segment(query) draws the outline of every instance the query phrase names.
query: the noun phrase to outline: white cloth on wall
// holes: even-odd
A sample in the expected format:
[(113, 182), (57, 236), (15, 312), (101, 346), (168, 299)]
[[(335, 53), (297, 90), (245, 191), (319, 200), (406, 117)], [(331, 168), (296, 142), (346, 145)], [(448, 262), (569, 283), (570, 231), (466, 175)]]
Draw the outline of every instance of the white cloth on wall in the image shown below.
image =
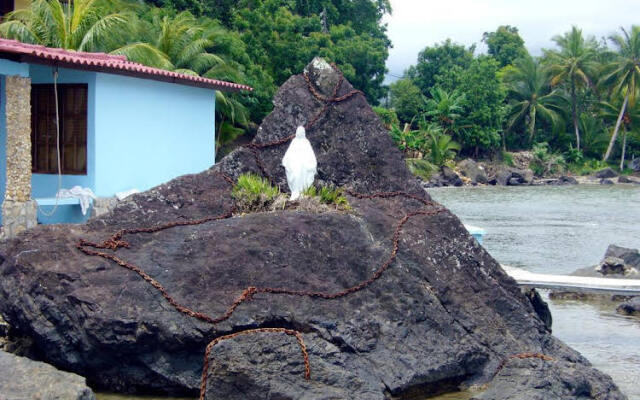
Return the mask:
[(317, 162), (315, 154), (309, 141), (306, 137), (305, 127), (299, 126), (296, 131), (296, 135), (291, 142), (282, 160), (282, 164), (285, 168), (289, 188), (291, 192), (291, 196), (290, 200), (296, 200), (304, 190), (308, 188), (313, 184), (315, 175), (317, 171)]
[(97, 199), (97, 198), (90, 188), (83, 188), (80, 186), (75, 186), (70, 189), (60, 189), (56, 196), (59, 198), (78, 198), (80, 201), (81, 208), (83, 215), (86, 215), (88, 209), (90, 205), (91, 199)]

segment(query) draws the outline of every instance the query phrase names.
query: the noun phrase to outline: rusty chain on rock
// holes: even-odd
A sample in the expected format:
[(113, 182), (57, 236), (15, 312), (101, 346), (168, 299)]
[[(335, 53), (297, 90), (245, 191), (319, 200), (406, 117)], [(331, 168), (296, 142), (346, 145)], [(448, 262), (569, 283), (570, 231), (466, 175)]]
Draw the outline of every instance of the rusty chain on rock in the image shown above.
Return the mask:
[[(403, 197), (417, 201), (432, 209), (410, 212), (400, 219), (393, 233), (390, 253), (388, 257), (368, 279), (345, 289), (335, 292), (308, 291), (279, 288), (250, 286), (244, 289), (223, 314), (217, 317), (213, 317), (201, 312), (195, 311), (181, 304), (170, 295), (163, 285), (148, 274), (140, 267), (121, 258), (110, 252), (99, 251), (104, 249), (115, 251), (121, 248), (131, 248), (130, 243), (124, 240), (124, 236), (145, 233), (154, 233), (181, 226), (198, 225), (209, 222), (231, 218), (236, 210), (234, 205), (225, 213), (200, 219), (175, 221), (151, 227), (121, 229), (101, 243), (80, 239), (75, 248), (89, 256), (97, 256), (111, 261), (122, 267), (133, 271), (161, 293), (168, 303), (178, 311), (190, 317), (212, 324), (217, 324), (230, 318), (239, 305), (252, 300), (255, 294), (273, 294), (299, 296), (324, 299), (337, 299), (364, 289), (379, 279), (394, 261), (399, 250), (400, 232), (409, 219), (416, 216), (433, 216), (445, 210), (445, 208), (420, 196), (400, 191), (363, 194), (348, 190), (345, 192), (354, 198), (365, 199)], [(205, 396), (210, 354), (215, 344), (244, 335), (259, 333), (280, 333), (295, 337), (301, 350), (305, 367), (305, 378), (310, 380), (310, 365), (308, 353), (301, 332), (293, 329), (279, 328), (255, 328), (241, 331), (217, 337), (206, 346), (200, 388), (200, 400), (204, 400)], [(360, 91), (353, 90), (342, 96), (336, 96), (345, 78), (333, 63), (333, 68), (338, 72), (339, 78), (331, 97), (322, 96), (313, 85), (306, 73), (303, 75), (310, 91), (316, 99), (324, 103), (323, 107), (319, 113), (305, 125), (306, 130), (312, 128), (327, 112), (331, 105), (348, 99), (357, 94), (364, 94)], [(252, 143), (245, 145), (253, 154), (260, 172), (273, 184), (273, 180), (259, 154), (259, 149), (281, 145), (291, 140), (296, 135), (291, 135), (284, 138), (266, 143)], [(231, 186), (235, 185), (233, 179), (222, 172), (217, 172)], [(500, 366), (498, 372), (506, 363), (506, 359)], [(543, 354), (537, 358), (548, 359)]]

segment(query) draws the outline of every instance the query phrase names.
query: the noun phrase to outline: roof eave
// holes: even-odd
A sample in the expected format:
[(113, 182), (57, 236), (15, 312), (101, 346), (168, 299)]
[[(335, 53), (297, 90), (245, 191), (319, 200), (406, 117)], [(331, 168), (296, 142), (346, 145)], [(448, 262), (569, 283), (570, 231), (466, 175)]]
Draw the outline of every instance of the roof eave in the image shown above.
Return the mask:
[(106, 73), (159, 81), (184, 85), (195, 87), (231, 92), (251, 91), (254, 89), (246, 85), (232, 84), (227, 82), (213, 83), (179, 78), (179, 77), (147, 73), (118, 68), (111, 68), (107, 66), (93, 65), (89, 63), (85, 64), (81, 64), (63, 61), (55, 59), (50, 59), (24, 54), (19, 54), (8, 52), (0, 52), (0, 58), (9, 59), (13, 61), (43, 65), (48, 65), (71, 69)]

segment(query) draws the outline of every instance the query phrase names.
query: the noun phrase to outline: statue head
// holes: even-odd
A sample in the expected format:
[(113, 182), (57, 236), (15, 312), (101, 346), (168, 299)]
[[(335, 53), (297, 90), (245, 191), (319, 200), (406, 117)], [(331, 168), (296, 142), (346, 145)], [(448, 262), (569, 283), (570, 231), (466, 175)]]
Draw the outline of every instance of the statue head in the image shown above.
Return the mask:
[(304, 127), (299, 125), (296, 131), (296, 138), (306, 138), (306, 132)]

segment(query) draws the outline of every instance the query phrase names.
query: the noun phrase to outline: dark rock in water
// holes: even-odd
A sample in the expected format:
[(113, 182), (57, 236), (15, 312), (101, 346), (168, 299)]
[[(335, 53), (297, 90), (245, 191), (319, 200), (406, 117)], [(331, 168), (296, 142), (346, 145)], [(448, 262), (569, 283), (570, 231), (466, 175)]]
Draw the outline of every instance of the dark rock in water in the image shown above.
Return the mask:
[(532, 288), (524, 291), (525, 296), (529, 299), (536, 313), (544, 323), (547, 329), (551, 332), (552, 330), (552, 315), (547, 303), (543, 300), (539, 293), (536, 289)]
[(529, 169), (526, 169), (522, 170), (512, 170), (512, 178), (510, 179), (516, 178), (518, 181), (519, 185), (529, 185), (533, 182), (534, 176), (534, 172)]
[(605, 257), (614, 257), (622, 259), (624, 263), (629, 265), (632, 267), (640, 269), (640, 253), (638, 249), (626, 248), (612, 244), (608, 246), (608, 247), (605, 253)]
[(461, 173), (461, 174), (470, 179), (472, 183), (479, 183), (486, 184), (488, 180), (487, 175), (484, 169), (477, 163), (471, 159), (466, 159), (460, 162), (459, 162), (457, 166)]
[(595, 370), (587, 370), (575, 368), (575, 364), (560, 360), (544, 360), (536, 358), (514, 358), (508, 360), (485, 392), (473, 399), (480, 400), (533, 400), (604, 399), (608, 400), (627, 399), (624, 395), (616, 391), (614, 382), (606, 375)]
[(61, 371), (48, 364), (31, 360), (27, 358), (0, 351), (0, 395), (0, 399), (6, 400), (35, 399), (93, 400), (95, 400), (95, 396), (91, 389), (87, 387), (84, 378), (75, 374)]
[[(90, 220), (86, 225), (39, 226), (12, 241), (0, 242), (0, 313), (18, 333), (32, 337), (40, 353), (53, 365), (83, 374), (93, 386), (114, 391), (139, 391), (194, 395), (199, 390), (205, 347), (215, 338), (223, 341), (210, 350), (207, 372), (207, 399), (379, 399), (428, 395), (460, 385), (481, 384), (490, 381), (501, 362), (510, 355), (525, 352), (546, 353), (564, 367), (536, 373), (549, 380), (571, 382), (576, 373), (593, 378), (591, 385), (601, 388), (602, 397), (623, 398), (609, 379), (592, 368), (585, 358), (553, 337), (520, 287), (468, 233), (455, 215), (432, 203), (417, 179), (413, 178), (385, 128), (360, 94), (331, 105), (306, 132), (318, 159), (318, 181), (363, 193), (404, 191), (415, 197), (387, 195), (383, 198), (363, 198), (347, 194), (352, 211), (311, 212), (292, 209), (243, 215), (146, 233), (111, 236), (121, 229), (147, 227), (226, 214), (231, 208), (230, 186), (221, 172), (236, 180), (240, 173), (265, 171), (282, 189), (286, 188), (284, 169), (279, 165), (287, 144), (256, 149), (238, 148), (209, 171), (179, 178), (121, 202), (112, 212)], [(271, 142), (293, 135), (297, 125), (313, 121), (325, 105), (312, 95), (302, 74), (287, 79), (274, 98), (274, 110), (263, 122), (253, 143)], [(76, 248), (79, 238), (100, 242), (112, 237), (111, 246), (127, 241), (130, 247), (98, 250), (140, 267), (179, 304), (215, 318), (223, 315), (235, 301), (239, 301), (226, 320), (211, 324), (175, 310), (160, 292), (135, 272), (104, 258), (84, 254)], [(317, 59), (309, 68), (323, 95), (330, 96), (339, 74)], [(312, 379), (304, 380), (304, 361), (295, 337), (282, 333), (246, 330), (279, 328), (298, 331), (308, 348)], [(398, 240), (397, 256), (385, 270), (379, 270), (392, 253), (395, 236)], [(329, 300), (322, 296), (355, 287), (353, 293)], [(336, 95), (350, 94), (352, 87), (345, 81)], [(277, 294), (282, 289), (315, 293), (312, 297), (299, 293)], [(538, 389), (549, 394), (555, 386)], [(235, 332), (242, 336), (221, 340)]]
[(624, 315), (640, 316), (640, 296), (631, 299), (619, 305), (616, 309), (617, 312)]
[(634, 171), (635, 172), (640, 172), (640, 157), (636, 158), (634, 158), (634, 159), (628, 162), (628, 168)]
[(599, 183), (602, 185), (611, 185), (616, 184), (610, 179), (601, 179)]
[(462, 180), (458, 174), (452, 169), (450, 167), (444, 166), (442, 167), (441, 168), (441, 173), (443, 177), (447, 183), (447, 186), (462, 186), (463, 184)]
[(598, 171), (594, 174), (595, 177), (600, 179), (613, 178), (618, 176), (618, 175), (612, 168), (608, 167)]
[(509, 168), (505, 167), (501, 167), (496, 173), (495, 177), (496, 183), (497, 184), (504, 186), (508, 185), (509, 180), (512, 176), (512, 172)]
[(624, 275), (625, 271), (625, 265), (624, 260), (616, 257), (606, 257), (601, 263), (595, 270), (603, 275), (620, 274)]
[(568, 176), (562, 176), (556, 181), (558, 182), (554, 184), (561, 185), (573, 185), (578, 184), (577, 180), (575, 178)]
[(639, 274), (638, 273), (637, 269), (626, 263), (625, 263), (624, 259), (610, 256), (606, 256), (604, 260), (597, 266), (595, 270), (599, 273), (606, 276), (611, 275), (620, 275), (627, 276)]

